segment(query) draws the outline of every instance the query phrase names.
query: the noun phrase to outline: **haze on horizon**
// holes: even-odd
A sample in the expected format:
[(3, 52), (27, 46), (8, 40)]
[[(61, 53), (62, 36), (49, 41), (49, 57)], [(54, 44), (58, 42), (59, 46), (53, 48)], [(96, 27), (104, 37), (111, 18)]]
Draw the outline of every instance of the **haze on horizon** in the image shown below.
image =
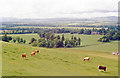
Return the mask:
[(118, 4), (119, 0), (0, 0), (0, 11), (1, 9), (0, 14), (1, 15), (0, 17), (5, 17), (22, 18), (84, 18), (101, 17), (114, 16), (118, 16)]

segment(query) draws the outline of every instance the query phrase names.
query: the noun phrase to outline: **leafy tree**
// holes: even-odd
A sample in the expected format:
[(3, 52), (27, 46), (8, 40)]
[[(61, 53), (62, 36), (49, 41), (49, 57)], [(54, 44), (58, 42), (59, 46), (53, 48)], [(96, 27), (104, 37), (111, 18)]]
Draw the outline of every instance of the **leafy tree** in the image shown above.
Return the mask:
[(48, 48), (50, 47), (50, 41), (47, 41), (45, 46)]
[(20, 37), (16, 37), (17, 42), (20, 43)]
[(119, 37), (118, 33), (115, 33), (113, 36), (113, 40), (119, 40)]
[(63, 45), (63, 41), (58, 40), (56, 43), (56, 48), (63, 47), (65, 47)]
[(11, 38), (13, 37), (7, 36), (6, 32), (2, 37), (2, 41), (8, 42), (13, 39)]
[(23, 38), (22, 39), (21, 37), (20, 42), (23, 42)]
[(26, 40), (23, 40), (24, 45), (26, 42)]
[(68, 43), (68, 40), (65, 40), (65, 47)]
[(16, 39), (13, 39), (14, 44), (16, 41)]
[(50, 34), (48, 33), (46, 33), (45, 36), (47, 40), (50, 38)]
[(62, 37), (62, 41), (64, 41), (65, 40), (64, 35), (63, 33)]
[(50, 40), (54, 40), (54, 35), (52, 34), (50, 38), (52, 39)]
[(60, 36), (58, 34), (57, 39), (60, 39)]
[(32, 38), (29, 44), (33, 43), (33, 42), (37, 40), (34, 38)]
[(37, 46), (38, 45), (37, 41), (34, 41), (32, 44), (32, 46)]
[(75, 36), (74, 38), (75, 42), (77, 39)]
[(73, 40), (73, 36), (72, 34), (71, 40)]
[(79, 39), (78, 37), (78, 45), (80, 45), (81, 41), (80, 37)]
[(72, 48), (73, 46), (69, 43), (65, 46), (68, 48)]
[(91, 34), (91, 30), (87, 29), (84, 31), (84, 34), (90, 35)]
[(84, 28), (83, 30), (82, 28), (78, 34), (84, 34)]

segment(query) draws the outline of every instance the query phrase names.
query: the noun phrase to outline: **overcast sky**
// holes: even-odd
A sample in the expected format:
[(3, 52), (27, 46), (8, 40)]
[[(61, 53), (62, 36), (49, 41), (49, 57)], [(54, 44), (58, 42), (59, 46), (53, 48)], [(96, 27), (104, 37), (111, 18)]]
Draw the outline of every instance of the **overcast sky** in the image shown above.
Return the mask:
[(7, 17), (24, 18), (84, 18), (101, 17), (112, 16), (116, 16), (118, 15), (117, 10), (118, 12), (118, 1), (120, 0), (0, 0), (0, 13), (1, 17)]

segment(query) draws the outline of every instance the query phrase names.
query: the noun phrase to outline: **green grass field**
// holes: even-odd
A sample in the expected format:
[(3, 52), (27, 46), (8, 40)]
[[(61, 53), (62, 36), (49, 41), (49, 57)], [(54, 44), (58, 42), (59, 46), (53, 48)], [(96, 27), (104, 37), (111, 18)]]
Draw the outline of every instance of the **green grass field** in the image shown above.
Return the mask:
[[(117, 76), (118, 74), (118, 57), (111, 54), (112, 52), (116, 52), (118, 49), (118, 41), (113, 41), (109, 43), (101, 43), (96, 41), (102, 36), (100, 35), (82, 35), (74, 34), (74, 36), (80, 37), (82, 39), (81, 46), (82, 47), (68, 48), (50, 48), (34, 47), (30, 46), (32, 45), (18, 44), (14, 43), (10, 42), (11, 43), (2, 42), (2, 65), (2, 75), (5, 76)], [(39, 36), (36, 34), (18, 34), (14, 35), (10, 35), (14, 37), (19, 36), (27, 40), (27, 44), (29, 43), (30, 39), (34, 37), (34, 38), (39, 39)], [(107, 72), (99, 72), (99, 70), (97, 68), (98, 65), (103, 65), (107, 66)], [(37, 49), (40, 50), (40, 53), (32, 57), (30, 56), (31, 52), (32, 52)], [(88, 56), (92, 59), (89, 61), (83, 61), (84, 56)], [(27, 59), (22, 59), (21, 56), (22, 53), (26, 53), (27, 55)], [(65, 34), (66, 39), (67, 38), (69, 38), (73, 35), (70, 34)], [(60, 33), (59, 35), (61, 35)]]
[[(19, 44), (2, 42), (2, 56), (3, 60), (2, 61), (2, 75), (5, 76), (117, 76), (118, 74), (118, 63), (117, 56), (111, 55), (112, 54), (98, 52), (82, 50), (71, 48), (45, 48), (33, 47), (29, 45)], [(99, 72), (97, 68), (98, 65), (103, 65), (107, 66), (107, 72)], [(36, 50), (36, 49), (40, 50), (40, 53), (35, 55), (36, 56), (31, 57), (30, 55), (32, 51)], [(21, 54), (24, 53), (28, 54), (27, 55), (27, 59), (26, 60), (21, 58)], [(88, 56), (92, 59), (89, 61), (83, 61), (83, 59), (85, 56)]]

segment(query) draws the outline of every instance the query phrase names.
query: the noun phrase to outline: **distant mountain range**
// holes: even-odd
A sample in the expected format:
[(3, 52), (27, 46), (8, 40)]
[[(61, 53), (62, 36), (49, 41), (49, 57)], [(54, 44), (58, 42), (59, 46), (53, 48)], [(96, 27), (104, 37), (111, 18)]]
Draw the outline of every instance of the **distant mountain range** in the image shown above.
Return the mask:
[(99, 24), (98, 23), (102, 25), (103, 24), (107, 24), (105, 23), (110, 24), (117, 24), (118, 18), (119, 17), (114, 16), (110, 16), (108, 17), (101, 17), (91, 18), (85, 19), (71, 18), (54, 18), (40, 19), (29, 19), (23, 18), (25, 19), (11, 18), (7, 18), (3, 17), (2, 19), (2, 23), (11, 23), (9, 24), (14, 23), (19, 23), (32, 24), (47, 23), (54, 23), (52, 24), (57, 23), (75, 23), (90, 24), (97, 24), (95, 23)]

